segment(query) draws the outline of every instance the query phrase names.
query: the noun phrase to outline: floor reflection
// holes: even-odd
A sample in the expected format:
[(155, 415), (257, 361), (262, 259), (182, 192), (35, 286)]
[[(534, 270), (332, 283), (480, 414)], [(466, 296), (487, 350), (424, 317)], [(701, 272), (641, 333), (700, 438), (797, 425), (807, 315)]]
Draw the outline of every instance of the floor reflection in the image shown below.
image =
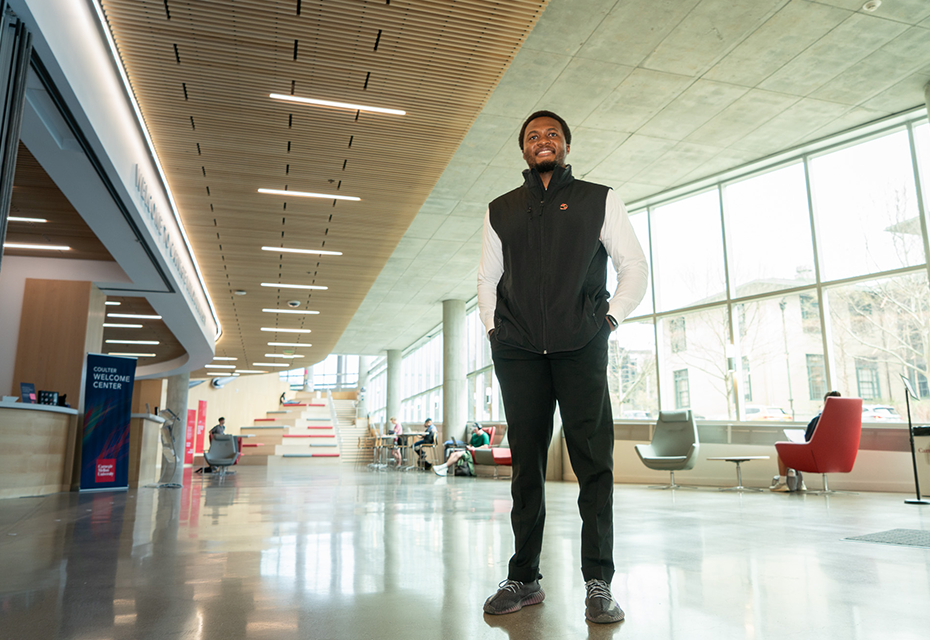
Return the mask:
[(225, 478), (186, 475), (184, 488), (50, 496), (0, 502), (0, 639), (275, 638), (665, 638), (742, 638), (809, 637), (813, 628), (818, 638), (925, 638), (925, 603), (930, 600), (930, 550), (844, 542), (844, 537), (894, 528), (929, 529), (930, 513), (903, 505), (897, 495), (867, 494), (831, 498), (766, 494), (740, 496), (712, 491), (662, 492), (618, 485), (615, 498), (616, 574), (612, 589), (628, 615), (622, 625), (591, 625), (583, 619), (584, 588), (578, 565), (577, 489), (572, 484), (552, 483), (547, 490), (548, 519), (542, 570), (546, 602), (509, 616), (484, 616), (480, 606), (505, 576), (511, 548), (508, 483), (489, 479), (445, 478), (415, 473), (367, 473), (336, 467), (280, 470), (248, 466)]

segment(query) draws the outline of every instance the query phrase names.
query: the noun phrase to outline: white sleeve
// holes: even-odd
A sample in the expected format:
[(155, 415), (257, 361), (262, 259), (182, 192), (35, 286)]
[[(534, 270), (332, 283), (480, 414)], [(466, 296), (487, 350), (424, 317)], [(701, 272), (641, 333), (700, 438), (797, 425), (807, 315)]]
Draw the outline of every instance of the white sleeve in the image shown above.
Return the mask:
[(494, 326), (494, 315), (497, 299), (497, 286), (503, 273), (503, 260), (501, 240), (491, 225), (488, 211), (485, 216), (483, 232), (482, 252), (478, 272), (477, 297), (478, 301), (479, 317), (488, 333)]
[(606, 196), (605, 218), (600, 238), (612, 260), (617, 274), (618, 285), (610, 300), (608, 314), (620, 323), (634, 311), (644, 296), (648, 283), (648, 263), (640, 244), (636, 237), (626, 209), (612, 188)]

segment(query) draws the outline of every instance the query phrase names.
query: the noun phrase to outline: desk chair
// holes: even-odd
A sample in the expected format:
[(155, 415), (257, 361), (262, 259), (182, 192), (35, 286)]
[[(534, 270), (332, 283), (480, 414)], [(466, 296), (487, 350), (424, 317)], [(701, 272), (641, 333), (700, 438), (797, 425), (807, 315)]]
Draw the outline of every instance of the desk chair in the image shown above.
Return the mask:
[(635, 449), (644, 465), (651, 469), (670, 471), (670, 484), (653, 488), (668, 489), (682, 488), (675, 483), (674, 471), (691, 470), (696, 463), (700, 446), (696, 424), (690, 409), (680, 411), (660, 411), (651, 443), (635, 445)]
[(237, 438), (232, 435), (226, 434), (214, 436), (210, 447), (204, 454), (204, 459), (210, 466), (220, 468), (220, 475), (226, 475), (229, 466), (235, 463), (239, 454)]

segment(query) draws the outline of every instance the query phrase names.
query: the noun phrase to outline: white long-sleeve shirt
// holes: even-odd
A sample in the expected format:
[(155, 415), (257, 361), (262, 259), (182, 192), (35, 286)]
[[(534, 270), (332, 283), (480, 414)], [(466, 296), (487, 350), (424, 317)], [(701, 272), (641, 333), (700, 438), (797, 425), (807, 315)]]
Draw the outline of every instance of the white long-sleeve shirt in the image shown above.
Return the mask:
[[(599, 238), (607, 251), (616, 269), (618, 285), (609, 303), (609, 314), (620, 323), (636, 308), (644, 296), (648, 283), (648, 262), (632, 227), (626, 208), (614, 191), (610, 189), (607, 193), (604, 219)], [(480, 318), (488, 333), (494, 326), (494, 316), (497, 300), (497, 286), (504, 272), (503, 255), (501, 241), (490, 222), (490, 211), (485, 214), (482, 252), (478, 273), (478, 305)]]

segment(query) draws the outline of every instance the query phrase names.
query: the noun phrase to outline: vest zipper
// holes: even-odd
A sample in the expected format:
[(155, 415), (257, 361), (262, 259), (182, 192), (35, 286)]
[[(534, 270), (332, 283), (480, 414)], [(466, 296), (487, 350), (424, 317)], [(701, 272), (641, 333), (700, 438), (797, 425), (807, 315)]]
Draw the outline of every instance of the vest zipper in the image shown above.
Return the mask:
[(546, 259), (544, 251), (544, 222), (545, 200), (547, 192), (544, 186), (543, 197), (540, 203), (540, 221), (539, 244), (540, 291), (543, 345), (543, 355), (547, 354), (548, 335), (547, 334), (547, 315), (546, 311), (547, 307), (545, 296), (545, 286), (544, 279), (547, 273), (545, 269)]

